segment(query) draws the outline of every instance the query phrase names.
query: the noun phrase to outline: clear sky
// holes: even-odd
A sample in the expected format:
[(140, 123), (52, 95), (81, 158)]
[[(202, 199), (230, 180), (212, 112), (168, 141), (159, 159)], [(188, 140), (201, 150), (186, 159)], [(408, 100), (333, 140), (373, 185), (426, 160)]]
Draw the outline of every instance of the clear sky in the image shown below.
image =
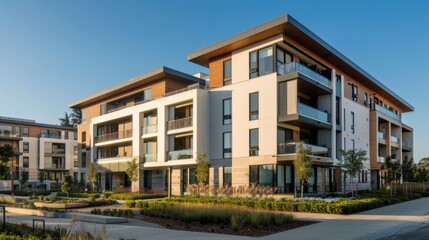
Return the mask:
[(404, 114), (403, 121), (414, 128), (416, 161), (429, 154), (428, 141), (429, 134), (428, 112), (429, 70), (429, 1), (423, 0), (368, 0), (350, 1), (338, 0), (310, 1), (294, 0), (272, 1), (239, 0), (193, 1), (180, 0), (128, 1), (92, 1), (84, 0), (62, 1), (54, 0), (34, 1), (0, 0), (0, 115), (5, 116), (33, 119), (38, 122), (58, 124), (65, 111), (70, 112), (67, 104), (161, 66), (166, 66), (191, 74), (208, 70), (185, 60), (189, 53), (288, 13), (414, 106), (416, 112)]

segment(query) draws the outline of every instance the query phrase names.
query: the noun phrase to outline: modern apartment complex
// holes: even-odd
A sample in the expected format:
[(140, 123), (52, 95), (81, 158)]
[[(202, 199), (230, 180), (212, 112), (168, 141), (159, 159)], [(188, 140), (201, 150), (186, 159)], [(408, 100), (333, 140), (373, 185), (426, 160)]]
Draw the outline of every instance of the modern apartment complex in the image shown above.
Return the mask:
[[(14, 179), (19, 180), (22, 174), (28, 174), (28, 178), (31, 183), (39, 180), (39, 173), (43, 171), (46, 180), (62, 182), (65, 175), (74, 175), (76, 178), (78, 173), (77, 164), (77, 129), (72, 127), (64, 127), (56, 125), (37, 123), (33, 120), (4, 117), (0, 117), (0, 145), (8, 144), (12, 146), (16, 154), (13, 160)], [(17, 180), (16, 185), (20, 183)]]
[(415, 110), (412, 106), (290, 16), (286, 15), (192, 53), (187, 60), (208, 68), (210, 74), (203, 79), (163, 67), (73, 103), (69, 107), (82, 110), (84, 118), (78, 130), (80, 177), (86, 178), (86, 170), (90, 162), (96, 162), (101, 168), (101, 188), (111, 190), (131, 186), (124, 172), (128, 161), (135, 159), (139, 164), (139, 181), (133, 184), (134, 190), (167, 190), (174, 194), (183, 194), (188, 184), (195, 182), (196, 155), (206, 152), (210, 161), (209, 184), (213, 186), (246, 186), (252, 184), (276, 186), (279, 193), (292, 193), (299, 182), (294, 173), (293, 161), (297, 156), (298, 142), (304, 142), (306, 148), (310, 150), (313, 163), (313, 175), (307, 182), (305, 191), (316, 193), (340, 192), (344, 177), (340, 167), (342, 160), (340, 150), (359, 149), (367, 150), (368, 154), (364, 169), (355, 180), (363, 188), (378, 188), (384, 181), (384, 173), (381, 167), (387, 156), (400, 162), (413, 156), (413, 129), (402, 123), (401, 114)]

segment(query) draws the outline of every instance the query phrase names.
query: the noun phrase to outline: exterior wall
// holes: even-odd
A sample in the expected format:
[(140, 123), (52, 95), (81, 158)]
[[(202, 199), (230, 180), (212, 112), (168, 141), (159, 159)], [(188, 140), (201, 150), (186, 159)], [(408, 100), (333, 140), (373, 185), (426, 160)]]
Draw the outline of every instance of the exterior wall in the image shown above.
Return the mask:
[(209, 65), (210, 75), (210, 88), (214, 89), (215, 88), (222, 87), (223, 85), (223, 62), (228, 60), (232, 58), (230, 57), (232, 56), (229, 55), (225, 56), (219, 57), (211, 61)]

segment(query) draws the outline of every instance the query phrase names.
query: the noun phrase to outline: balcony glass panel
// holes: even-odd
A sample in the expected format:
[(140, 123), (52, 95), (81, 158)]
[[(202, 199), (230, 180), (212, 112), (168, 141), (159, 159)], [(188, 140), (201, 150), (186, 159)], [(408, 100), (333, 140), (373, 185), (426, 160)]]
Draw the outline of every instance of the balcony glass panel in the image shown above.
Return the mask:
[(315, 71), (297, 62), (290, 62), (290, 63), (279, 65), (277, 71), (279, 75), (282, 75), (293, 72), (298, 72), (330, 88), (331, 88), (331, 81), (327, 78), (321, 75)]
[(400, 116), (389, 110), (376, 104), (372, 104), (372, 110), (374, 110), (374, 109), (394, 119), (399, 122), (401, 122), (401, 116)]
[(381, 163), (385, 163), (385, 157), (379, 156), (378, 157), (378, 162)]
[(412, 148), (411, 144), (407, 141), (405, 140), (403, 140), (402, 143), (402, 147), (405, 148)]
[(328, 113), (321, 111), (317, 109), (301, 103), (298, 103), (298, 113), (309, 117), (315, 119), (325, 122), (329, 123)]
[(172, 130), (182, 128), (188, 127), (192, 127), (192, 117), (188, 117), (179, 119), (176, 120), (172, 120), (167, 122), (167, 126), (168, 130)]
[(148, 154), (144, 154), (143, 158), (143, 162), (156, 162), (157, 160), (157, 154), (155, 153), (150, 153)]
[(394, 136), (391, 136), (390, 139), (391, 142), (399, 144), (399, 138)]
[(101, 135), (94, 138), (95, 143), (97, 143), (114, 140), (127, 138), (131, 138), (132, 136), (132, 129), (127, 130), (118, 132), (117, 132)]
[[(280, 143), (278, 146), (278, 154), (289, 154), (296, 153), (298, 152), (298, 148), (300, 143), (294, 142), (289, 142), (285, 143)], [(309, 144), (303, 144), (304, 148), (310, 151), (312, 155), (321, 156), (328, 156), (329, 152), (329, 149), (325, 147), (318, 146)]]
[(153, 124), (151, 125), (146, 125), (142, 127), (142, 135), (148, 134), (157, 133), (157, 124)]
[(168, 160), (175, 160), (188, 159), (192, 159), (193, 157), (193, 150), (191, 149), (182, 149), (184, 150), (169, 151), (168, 154)]
[(383, 132), (378, 132), (378, 134), (377, 134), (379, 139), (381, 139), (385, 140), (385, 137)]

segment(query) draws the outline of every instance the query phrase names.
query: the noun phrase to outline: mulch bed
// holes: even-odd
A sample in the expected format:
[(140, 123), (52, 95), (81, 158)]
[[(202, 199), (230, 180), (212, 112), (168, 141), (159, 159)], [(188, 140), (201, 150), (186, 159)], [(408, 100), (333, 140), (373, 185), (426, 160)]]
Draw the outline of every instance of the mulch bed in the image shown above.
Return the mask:
[(186, 223), (171, 219), (156, 217), (152, 217), (139, 214), (134, 216), (134, 218), (153, 223), (161, 225), (169, 229), (187, 231), (203, 232), (224, 234), (244, 236), (255, 237), (260, 237), (265, 236), (284, 231), (316, 223), (318, 222), (313, 221), (301, 221), (297, 220), (277, 226), (278, 225), (264, 226), (261, 225), (256, 228), (253, 228), (249, 226), (245, 226), (235, 231), (228, 225), (203, 224), (197, 223), (188, 224)]

